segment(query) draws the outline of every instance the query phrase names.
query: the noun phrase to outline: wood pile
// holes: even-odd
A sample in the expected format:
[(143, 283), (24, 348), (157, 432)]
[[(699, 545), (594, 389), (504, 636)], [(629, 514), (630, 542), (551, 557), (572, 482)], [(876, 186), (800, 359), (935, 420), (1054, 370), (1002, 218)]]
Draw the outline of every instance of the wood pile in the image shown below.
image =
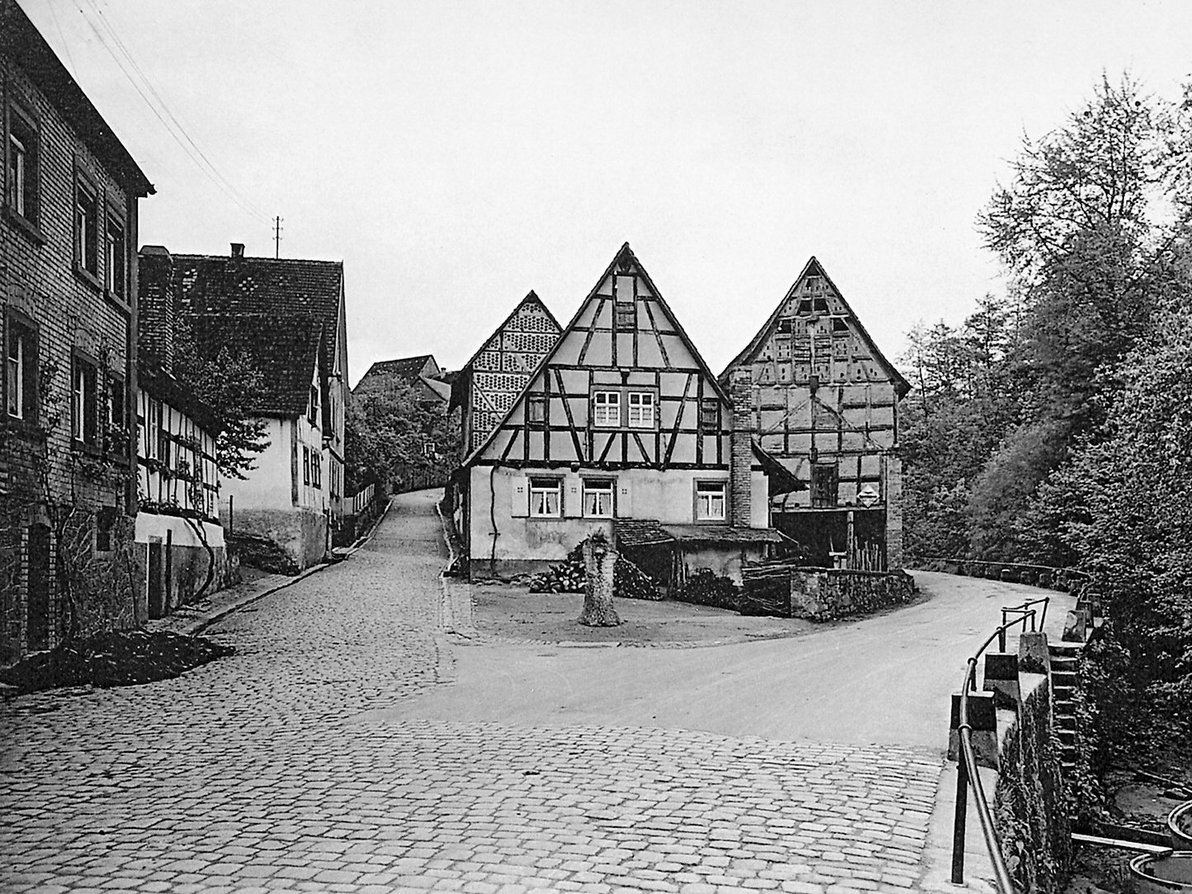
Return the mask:
[[(531, 577), (529, 587), (531, 593), (584, 593), (586, 575), (581, 546), (577, 546), (561, 561), (542, 573)], [(618, 555), (615, 568), (614, 597), (656, 601), (662, 599), (662, 594), (652, 579), (633, 563)]]

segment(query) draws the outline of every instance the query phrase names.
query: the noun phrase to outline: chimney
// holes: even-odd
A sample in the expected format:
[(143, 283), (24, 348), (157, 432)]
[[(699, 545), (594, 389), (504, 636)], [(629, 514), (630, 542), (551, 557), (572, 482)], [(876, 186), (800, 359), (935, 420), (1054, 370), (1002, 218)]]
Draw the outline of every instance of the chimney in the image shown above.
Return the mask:
[(729, 521), (732, 526), (751, 527), (752, 490), (753, 388), (751, 369), (741, 366), (733, 369), (731, 373), (729, 394), (732, 405), (730, 444), (730, 504)]
[(244, 250), (245, 246), (244, 243), (232, 242), (231, 244), (231, 257), (235, 259), (240, 259), (244, 257)]
[(138, 261), (138, 302), (137, 347), (145, 362), (158, 363), (167, 371), (171, 371), (174, 357), (174, 340), (179, 314), (177, 294), (174, 282), (172, 257), (166, 248), (156, 245), (146, 245), (140, 249)]

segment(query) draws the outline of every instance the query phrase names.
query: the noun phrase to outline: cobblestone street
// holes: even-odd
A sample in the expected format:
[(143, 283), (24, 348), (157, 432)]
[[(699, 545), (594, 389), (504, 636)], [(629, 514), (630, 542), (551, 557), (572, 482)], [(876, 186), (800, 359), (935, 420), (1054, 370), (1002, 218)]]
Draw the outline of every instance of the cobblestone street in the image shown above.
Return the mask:
[(445, 683), (453, 661), (440, 631), (442, 542), (429, 493), (400, 497), (375, 539), (349, 559), (228, 616), (207, 633), (234, 646), (238, 653), (170, 681), (123, 689), (62, 692), (20, 698), (0, 707), (3, 743), (0, 753), (0, 891), (386, 891), (429, 888), (470, 892), (651, 890), (695, 892), (758, 889), (804, 892), (917, 890), (941, 765), (938, 753), (915, 748), (820, 744), (618, 725), (524, 725), (392, 717), (405, 699)]

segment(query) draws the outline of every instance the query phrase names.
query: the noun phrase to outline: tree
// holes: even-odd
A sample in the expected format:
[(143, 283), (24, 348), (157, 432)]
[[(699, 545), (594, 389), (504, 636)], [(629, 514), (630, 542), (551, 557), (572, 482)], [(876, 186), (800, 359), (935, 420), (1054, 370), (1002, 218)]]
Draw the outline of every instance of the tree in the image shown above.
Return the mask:
[(351, 493), (371, 483), (400, 484), (416, 477), (422, 479), (445, 479), (458, 462), (459, 428), (456, 416), (448, 417), (442, 402), (422, 400), (414, 385), (398, 384), (386, 390), (350, 398), (345, 419), (345, 446), (346, 486)]
[(264, 386), (263, 375), (247, 353), (222, 346), (214, 356), (205, 357), (200, 354), (195, 337), (184, 318), (179, 324), (175, 336), (175, 353), (171, 373), (197, 397), (215, 410), (220, 429), (216, 439), (216, 463), (221, 475), (242, 479), (256, 466), (254, 457), (269, 446), (265, 422), (254, 416), (251, 409), (252, 397), (261, 392)]
[(613, 605), (613, 599), (616, 579), (615, 570), (617, 555), (602, 531), (596, 531), (583, 541), (582, 546), (586, 574), (583, 609), (578, 624), (594, 627), (609, 627), (620, 626), (622, 622)]

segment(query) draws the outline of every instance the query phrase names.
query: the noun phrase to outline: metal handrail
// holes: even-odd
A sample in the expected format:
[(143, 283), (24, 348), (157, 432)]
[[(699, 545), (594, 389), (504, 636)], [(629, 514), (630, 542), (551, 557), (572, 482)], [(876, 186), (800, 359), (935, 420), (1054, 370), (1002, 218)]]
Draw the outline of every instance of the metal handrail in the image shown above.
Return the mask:
[(1010, 629), (1021, 624), (1025, 632), (1028, 619), (1034, 631), (1037, 612), (1025, 605), (1003, 609), (1003, 619), (1006, 613), (1018, 613), (1019, 617), (1001, 624), (982, 644), (967, 663), (959, 701), (957, 730), (959, 743), (951, 880), (954, 884), (963, 884), (964, 866), (964, 844), (966, 828), (968, 787), (972, 787), (977, 816), (993, 867), (998, 894), (1018, 894), (1006, 865), (988, 801), (982, 786), (971, 739), (972, 731), (968, 719), (968, 693), (976, 688), (977, 665), (980, 657), (995, 640), (999, 641), (1001, 651), (1005, 651), (1005, 634)]
[[(1029, 613), (1031, 624), (1030, 632), (1036, 632), (1036, 628), (1040, 630), (1045, 626), (1047, 613), (1051, 597), (1047, 596), (1031, 600), (1027, 600), (1017, 606), (1001, 608), (1003, 626), (1007, 623), (1007, 615), (1018, 614), (1025, 618)], [(1005, 629), (1003, 629), (998, 638), (999, 644), (999, 651), (1004, 652), (1006, 648)], [(1037, 628), (1034, 613), (1031, 607), (1040, 603), (1044, 606), (1038, 620)]]

